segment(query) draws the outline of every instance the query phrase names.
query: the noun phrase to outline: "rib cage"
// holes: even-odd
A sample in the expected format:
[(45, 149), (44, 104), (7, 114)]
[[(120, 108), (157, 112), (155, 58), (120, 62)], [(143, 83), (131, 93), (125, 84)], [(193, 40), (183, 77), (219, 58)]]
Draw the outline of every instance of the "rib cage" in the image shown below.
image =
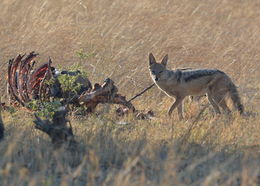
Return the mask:
[(10, 96), (10, 103), (14, 105), (20, 105), (26, 107), (26, 103), (28, 103), (31, 99), (40, 98), (40, 93), (43, 92), (46, 94), (47, 88), (46, 86), (41, 86), (45, 79), (50, 79), (52, 75), (51, 72), (51, 60), (47, 63), (44, 64), (37, 69), (33, 70), (33, 68), (36, 62), (35, 59), (39, 54), (32, 52), (25, 57), (25, 55), (21, 55), (19, 54), (16, 58), (9, 60), (7, 81), (8, 93)]
[[(31, 110), (28, 103), (34, 99), (39, 99), (43, 101), (48, 101), (50, 97), (60, 98), (58, 95), (53, 94), (51, 90), (55, 89), (55, 85), (48, 85), (44, 80), (49, 80), (53, 77), (54, 78), (58, 78), (57, 74), (55, 74), (55, 68), (51, 66), (52, 61), (50, 60), (46, 63), (35, 69), (34, 68), (36, 63), (35, 59), (39, 54), (32, 52), (28, 55), (19, 55), (15, 58), (9, 60), (7, 82), (8, 94), (10, 97), (10, 104), (16, 106), (22, 106), (27, 108)], [(73, 99), (69, 98), (68, 100), (65, 100), (64, 104), (74, 104), (75, 106), (79, 106), (81, 102), (87, 107), (87, 112), (90, 113), (94, 111), (96, 107), (99, 103), (103, 103), (118, 104), (122, 106), (127, 108), (128, 111), (134, 112), (136, 111), (133, 105), (128, 101), (127, 101), (125, 96), (118, 94), (118, 90), (114, 83), (110, 78), (106, 79), (104, 83), (100, 85), (96, 83), (93, 88), (88, 78), (79, 79), (75, 80), (81, 84), (82, 88)], [(63, 71), (59, 74), (69, 74), (70, 76), (74, 76), (82, 72), (78, 71), (74, 72), (67, 71)], [(61, 98), (67, 98), (63, 92), (62, 92)], [(57, 85), (59, 91), (62, 91), (60, 87)]]

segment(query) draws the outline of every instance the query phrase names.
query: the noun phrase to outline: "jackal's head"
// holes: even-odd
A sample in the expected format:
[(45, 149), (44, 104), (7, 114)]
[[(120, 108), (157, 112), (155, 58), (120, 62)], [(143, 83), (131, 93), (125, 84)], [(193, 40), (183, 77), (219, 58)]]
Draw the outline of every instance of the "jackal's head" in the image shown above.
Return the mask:
[(155, 81), (159, 81), (163, 75), (164, 73), (162, 72), (165, 72), (168, 59), (168, 54), (162, 59), (161, 63), (157, 63), (155, 59), (155, 58), (151, 52), (149, 55), (149, 67), (150, 73), (152, 77)]

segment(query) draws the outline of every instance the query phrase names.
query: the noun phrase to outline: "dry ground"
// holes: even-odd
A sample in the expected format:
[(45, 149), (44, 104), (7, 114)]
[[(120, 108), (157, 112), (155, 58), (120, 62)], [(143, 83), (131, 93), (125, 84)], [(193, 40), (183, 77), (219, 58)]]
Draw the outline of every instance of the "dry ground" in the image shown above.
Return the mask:
[[(6, 138), (0, 144), (0, 185), (152, 185), (260, 185), (260, 126), (259, 122), (260, 76), (260, 2), (256, 0), (239, 1), (217, 0), (138, 0), (126, 1), (116, 0), (112, 1), (90, 0), (0, 0), (0, 71), (2, 75), (0, 83), (2, 99), (6, 99), (5, 90), (5, 76), (8, 60), (20, 53), (35, 51), (40, 53), (39, 62), (47, 61), (49, 56), (53, 59), (54, 65), (65, 67), (77, 63), (84, 66), (92, 82), (101, 82), (107, 77), (111, 77), (116, 83), (121, 93), (130, 97), (150, 84), (151, 80), (148, 73), (148, 53), (152, 51), (157, 58), (161, 58), (168, 52), (170, 60), (168, 65), (172, 68), (179, 67), (189, 67), (218, 68), (230, 75), (238, 87), (247, 112), (247, 117), (239, 117), (236, 112), (231, 118), (221, 117), (214, 119), (210, 109), (205, 110), (198, 122), (194, 122), (198, 113), (196, 105), (187, 103), (185, 107), (187, 120), (179, 123), (175, 114), (172, 118), (166, 118), (166, 112), (172, 101), (155, 88), (134, 102), (135, 106), (140, 109), (153, 109), (158, 117), (151, 121), (137, 121), (130, 116), (122, 119), (114, 116), (113, 109), (99, 108), (103, 113), (98, 117), (94, 116), (77, 119), (70, 117), (78, 140), (81, 144), (79, 153), (72, 155), (65, 152), (54, 152), (47, 137), (34, 129), (31, 114), (20, 111), (11, 114), (4, 111), (3, 116), (6, 127)], [(84, 58), (78, 57), (78, 53), (85, 54)]]

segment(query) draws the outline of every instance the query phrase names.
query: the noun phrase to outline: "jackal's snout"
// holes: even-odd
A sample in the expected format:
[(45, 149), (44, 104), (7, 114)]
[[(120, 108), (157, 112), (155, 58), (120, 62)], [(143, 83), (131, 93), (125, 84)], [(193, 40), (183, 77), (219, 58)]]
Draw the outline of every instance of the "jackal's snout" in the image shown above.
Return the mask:
[(157, 80), (158, 82), (159, 78), (157, 75), (156, 71), (152, 70), (149, 71), (151, 71), (151, 75), (156, 82)]

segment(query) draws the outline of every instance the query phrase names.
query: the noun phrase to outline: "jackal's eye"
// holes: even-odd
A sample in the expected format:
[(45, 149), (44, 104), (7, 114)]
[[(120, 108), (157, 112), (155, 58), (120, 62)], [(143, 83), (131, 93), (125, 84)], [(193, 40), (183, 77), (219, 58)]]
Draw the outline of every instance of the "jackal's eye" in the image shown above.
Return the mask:
[(155, 71), (151, 71), (153, 75), (154, 73), (155, 75)]
[(159, 74), (160, 74), (164, 71), (160, 71)]

